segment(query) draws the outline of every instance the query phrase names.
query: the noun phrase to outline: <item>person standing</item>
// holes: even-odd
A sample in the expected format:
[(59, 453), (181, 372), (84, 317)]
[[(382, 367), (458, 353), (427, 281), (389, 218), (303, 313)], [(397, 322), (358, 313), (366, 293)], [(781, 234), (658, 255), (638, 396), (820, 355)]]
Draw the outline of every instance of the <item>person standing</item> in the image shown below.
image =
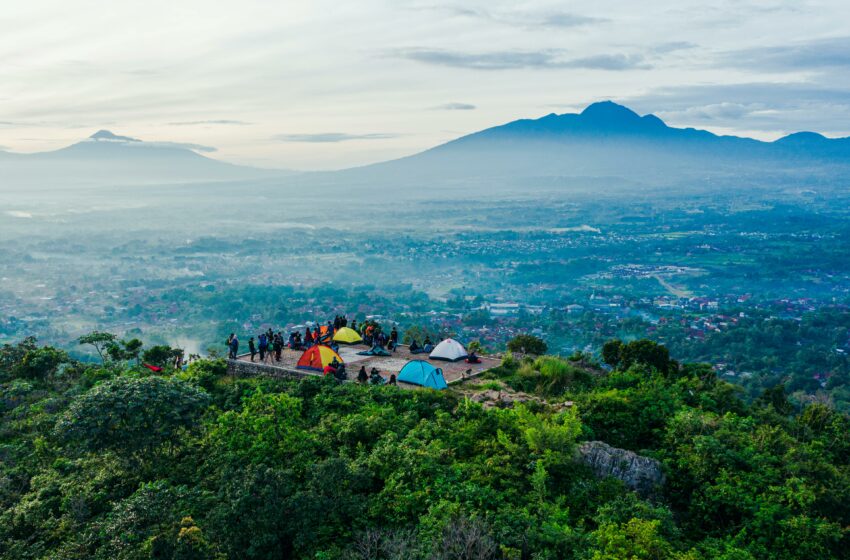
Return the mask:
[(281, 360), (281, 356), (284, 343), (282, 335), (279, 331), (275, 336), (274, 341), (275, 361), (280, 362)]
[(229, 359), (233, 359), (232, 350), (232, 342), (234, 337), (234, 333), (230, 333), (229, 337), (227, 338), (226, 345), (228, 349), (228, 357)]
[(254, 360), (256, 353), (256, 348), (253, 336), (251, 338), (250, 336), (248, 343), (250, 355), (250, 359), (252, 363)]
[(265, 355), (268, 348), (268, 341), (267, 337), (265, 333), (261, 333), (258, 338), (259, 342), (259, 348), (260, 362), (265, 362)]
[(231, 340), (231, 359), (237, 359), (239, 344), (238, 337), (234, 334)]
[(396, 328), (397, 327), (393, 327), (390, 334), (389, 341), (390, 348), (394, 354), (398, 343), (398, 332)]

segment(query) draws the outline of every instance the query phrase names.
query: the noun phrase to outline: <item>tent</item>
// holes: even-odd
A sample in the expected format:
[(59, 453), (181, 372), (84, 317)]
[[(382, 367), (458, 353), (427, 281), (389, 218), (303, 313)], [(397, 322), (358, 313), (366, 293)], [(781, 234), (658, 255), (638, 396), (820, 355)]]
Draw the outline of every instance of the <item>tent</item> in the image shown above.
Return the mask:
[(362, 338), (357, 332), (352, 329), (348, 327), (342, 327), (336, 331), (333, 340), (339, 343), (344, 344), (356, 344), (362, 342)]
[(370, 356), (391, 356), (392, 354), (388, 351), (382, 347), (375, 345), (370, 350), (358, 352), (357, 355)]
[(432, 351), (429, 356), (432, 359), (436, 359), (450, 361), (458, 361), (466, 358), (468, 354), (464, 346), (454, 339), (448, 338), (438, 344)]
[(398, 381), (414, 384), (436, 389), (445, 389), (448, 387), (443, 375), (442, 369), (438, 368), (423, 360), (411, 360), (401, 369), (397, 377)]
[(306, 369), (323, 372), (325, 367), (336, 359), (339, 363), (343, 363), (343, 359), (332, 349), (326, 346), (320, 345), (315, 345), (306, 350), (299, 359), (296, 367), (300, 369)]

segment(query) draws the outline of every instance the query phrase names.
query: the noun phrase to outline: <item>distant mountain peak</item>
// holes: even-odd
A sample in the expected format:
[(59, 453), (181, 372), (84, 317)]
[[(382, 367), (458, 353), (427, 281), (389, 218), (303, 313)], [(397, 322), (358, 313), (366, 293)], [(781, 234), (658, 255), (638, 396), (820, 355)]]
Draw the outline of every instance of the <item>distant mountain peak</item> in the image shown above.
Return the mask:
[(90, 140), (99, 141), (122, 142), (141, 142), (141, 140), (126, 136), (117, 135), (108, 130), (102, 129), (93, 134), (89, 138)]
[(820, 143), (828, 143), (830, 139), (819, 133), (807, 131), (802, 131), (800, 132), (793, 133), (776, 140), (777, 143), (788, 144)]
[(619, 122), (630, 121), (641, 119), (639, 115), (630, 109), (624, 106), (609, 100), (591, 104), (582, 111), (581, 116), (590, 119), (610, 122), (615, 121)]

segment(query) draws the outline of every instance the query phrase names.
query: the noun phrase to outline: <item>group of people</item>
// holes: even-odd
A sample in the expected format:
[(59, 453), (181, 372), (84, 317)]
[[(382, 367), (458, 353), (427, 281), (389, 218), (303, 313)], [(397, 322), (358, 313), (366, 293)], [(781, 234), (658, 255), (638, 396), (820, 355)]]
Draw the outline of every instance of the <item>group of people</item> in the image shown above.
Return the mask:
[(409, 350), (411, 354), (416, 354), (429, 353), (434, 350), (434, 345), (429, 336), (426, 336), (423, 344), (421, 347), (415, 339), (412, 340), (409, 346)]
[(364, 344), (375, 347), (385, 348), (391, 352), (395, 352), (398, 346), (398, 332), (395, 326), (393, 327), (388, 335), (382, 331), (379, 327), (374, 324), (368, 324), (362, 334)]
[(357, 376), (357, 382), (363, 384), (368, 383), (372, 385), (397, 385), (397, 379), (395, 374), (391, 374), (388, 380), (385, 379), (374, 366), (368, 374), (364, 365), (362, 364)]
[[(364, 323), (359, 331), (356, 319), (350, 322), (345, 315), (336, 315), (333, 321), (329, 320), (325, 326), (306, 327), (303, 333), (294, 329), (286, 340), (281, 331), (275, 332), (270, 328), (257, 336), (257, 341), (253, 336), (248, 339), (248, 349), (250, 353), (250, 361), (254, 362), (258, 353), (260, 362), (281, 361), (283, 348), (287, 347), (293, 350), (306, 350), (315, 345), (320, 344), (328, 346), (338, 353), (339, 346), (334, 340), (334, 336), (340, 329), (348, 327), (361, 333), (364, 343), (373, 349), (378, 348), (395, 353), (399, 344), (399, 333), (394, 325), (387, 335), (378, 324), (370, 322)], [(408, 347), (411, 354), (428, 354), (434, 349), (435, 345), (428, 335), (421, 346), (414, 338)], [(236, 359), (239, 351), (239, 340), (235, 334), (231, 333), (226, 342), (229, 359)], [(357, 379), (361, 382), (378, 382), (376, 378), (362, 368)], [(479, 363), (480, 359), (472, 351), (465, 361), (469, 363)], [(332, 368), (335, 375), (340, 376), (339, 368)], [(344, 374), (344, 364), (340, 373)], [(395, 381), (392, 375), (391, 384)], [(365, 376), (365, 380), (361, 380), (361, 376)], [(382, 383), (386, 381), (380, 378)]]

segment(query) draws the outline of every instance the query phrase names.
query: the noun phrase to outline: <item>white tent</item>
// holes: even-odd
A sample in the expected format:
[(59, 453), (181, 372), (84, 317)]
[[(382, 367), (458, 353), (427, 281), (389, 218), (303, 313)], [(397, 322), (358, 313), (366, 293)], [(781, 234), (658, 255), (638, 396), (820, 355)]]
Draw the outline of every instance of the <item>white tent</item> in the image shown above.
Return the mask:
[(463, 345), (451, 338), (447, 338), (438, 344), (428, 356), (432, 359), (451, 361), (456, 361), (464, 359), (468, 356), (467, 352)]

